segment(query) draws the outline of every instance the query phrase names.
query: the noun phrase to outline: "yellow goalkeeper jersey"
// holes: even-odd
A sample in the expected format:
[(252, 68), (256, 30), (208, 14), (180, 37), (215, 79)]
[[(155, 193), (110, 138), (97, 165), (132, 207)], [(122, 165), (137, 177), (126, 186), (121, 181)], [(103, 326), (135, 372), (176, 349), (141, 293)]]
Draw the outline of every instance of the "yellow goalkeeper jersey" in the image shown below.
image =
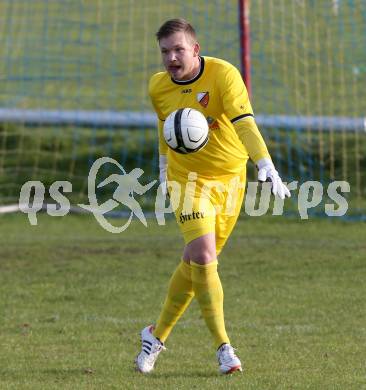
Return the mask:
[[(167, 154), (169, 176), (177, 174), (187, 177), (188, 172), (196, 172), (209, 178), (240, 173), (244, 168), (248, 158), (248, 152), (239, 138), (232, 123), (246, 116), (254, 116), (245, 85), (239, 72), (234, 66), (223, 60), (207, 56), (201, 58), (200, 70), (196, 77), (187, 81), (177, 81), (172, 79), (168, 72), (159, 72), (151, 77), (149, 85), (149, 92), (152, 103), (159, 119), (159, 154)], [(209, 140), (206, 146), (196, 153), (186, 154), (179, 154), (169, 149), (165, 142), (162, 129), (164, 121), (169, 114), (175, 110), (187, 107), (194, 108), (202, 113), (206, 118), (209, 124)]]

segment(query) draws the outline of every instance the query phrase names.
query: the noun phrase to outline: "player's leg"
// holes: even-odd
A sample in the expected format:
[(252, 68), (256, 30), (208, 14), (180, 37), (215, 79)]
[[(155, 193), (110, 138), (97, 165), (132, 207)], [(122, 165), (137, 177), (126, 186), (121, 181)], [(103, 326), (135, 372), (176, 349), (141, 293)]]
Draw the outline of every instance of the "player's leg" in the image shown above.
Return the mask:
[(191, 268), (190, 264), (182, 260), (174, 272), (170, 280), (167, 295), (155, 328), (151, 325), (145, 328), (141, 333), (141, 351), (135, 361), (137, 369), (143, 373), (148, 373), (152, 371), (159, 354), (164, 348), (164, 344), (171, 331), (178, 320), (189, 305), (194, 295), (191, 278)]
[[(176, 323), (189, 305), (194, 295), (191, 277), (191, 269), (190, 260), (185, 251), (184, 251), (182, 260), (174, 272), (170, 280), (167, 295), (153, 334), (157, 338), (163, 342), (165, 342)], [(185, 240), (189, 239), (192, 229), (191, 222), (199, 219), (195, 213), (199, 203), (199, 199), (195, 197), (195, 190), (191, 188), (187, 190), (186, 183), (187, 179), (177, 177), (176, 182), (180, 184), (180, 187), (183, 194), (178, 201), (179, 205), (175, 211), (176, 218)], [(174, 193), (170, 197), (172, 203), (178, 200), (173, 201)]]
[(168, 337), (175, 324), (189, 305), (194, 295), (191, 277), (191, 268), (190, 263), (182, 259), (172, 276), (170, 280), (167, 295), (153, 334), (156, 337), (164, 343)]
[(225, 329), (223, 306), (223, 298), (224, 298), (222, 286), (217, 269), (218, 264), (216, 256), (215, 239), (215, 233), (209, 233), (191, 241), (186, 247), (186, 252), (191, 261), (192, 283), (195, 296), (199, 303), (203, 317), (213, 337), (217, 349), (223, 344), (230, 342)]
[[(192, 270), (189, 254), (185, 247), (182, 261), (174, 272), (169, 284), (168, 293), (156, 326), (153, 335), (164, 343), (174, 326), (189, 305), (194, 295), (194, 291), (191, 278)], [(201, 209), (201, 200), (194, 188), (186, 188), (186, 179), (182, 179), (180, 185), (183, 194), (180, 198), (179, 205), (174, 213), (186, 243), (208, 232), (214, 232), (214, 214), (212, 214), (212, 206), (209, 202), (203, 203), (204, 207)], [(213, 252), (209, 254), (209, 258), (216, 257), (214, 241), (212, 246)]]
[(214, 339), (215, 347), (216, 345), (220, 372), (226, 374), (231, 373), (238, 370), (242, 370), (240, 361), (230, 344), (230, 341), (225, 329), (223, 305), (224, 295), (219, 275), (217, 271), (218, 263), (216, 259), (215, 237), (215, 233), (209, 233), (194, 240), (186, 246), (186, 253), (192, 259), (196, 259), (196, 261), (191, 261), (192, 275), (192, 283), (195, 296), (199, 303), (203, 317)]
[[(163, 346), (174, 326), (189, 305), (194, 295), (191, 277), (191, 267), (189, 259), (184, 252), (182, 260), (174, 272), (170, 280), (167, 295), (155, 327), (151, 326), (145, 328), (141, 333), (142, 345), (142, 349), (136, 360), (136, 366), (142, 372), (146, 373), (152, 371), (156, 360), (161, 350), (158, 346)], [(186, 240), (186, 233), (187, 225), (183, 226), (186, 220), (188, 221), (190, 216), (193, 218), (192, 210), (183, 210), (183, 202), (186, 196), (183, 196), (175, 213), (179, 225)], [(180, 186), (184, 191), (186, 180), (182, 179)], [(189, 193), (190, 198), (194, 200), (194, 193)]]
[(183, 211), (180, 207), (176, 212), (176, 218), (187, 244), (183, 256), (183, 261), (174, 272), (169, 286), (168, 295), (154, 332), (151, 326), (142, 330), (142, 350), (137, 359), (137, 365), (141, 372), (150, 372), (163, 346), (159, 339), (165, 341), (176, 322), (188, 306), (195, 293), (207, 325), (214, 337), (215, 343), (219, 346), (218, 355), (221, 372), (227, 373), (240, 368), (240, 360), (238, 366), (238, 361), (229, 342), (225, 329), (223, 310), (223, 293), (221, 283), (217, 271), (217, 264), (215, 242), (215, 216), (212, 209), (213, 205), (210, 199), (206, 199), (203, 203), (201, 198), (193, 198), (192, 209)]
[[(233, 230), (239, 216), (244, 197), (245, 183), (245, 172), (239, 177), (239, 187), (228, 185), (228, 191), (226, 192), (222, 212), (216, 216), (215, 232), (216, 242), (216, 249), (217, 255), (219, 255)], [(217, 350), (217, 357), (218, 359), (220, 372), (227, 374), (238, 370), (242, 371), (241, 363), (234, 350), (230, 344), (224, 344)]]
[[(219, 255), (231, 234), (234, 228), (239, 217), (244, 198), (245, 190), (245, 175), (244, 173), (239, 176), (239, 186), (228, 186), (228, 191), (225, 196), (223, 207), (221, 213), (216, 215), (215, 229), (216, 245), (216, 249), (217, 255)], [(232, 192), (235, 192), (235, 196), (232, 196)]]
[[(183, 208), (183, 200), (180, 207), (176, 212), (176, 217), (186, 242), (194, 242), (186, 246), (183, 255), (183, 259), (173, 274), (170, 281), (167, 296), (153, 334), (157, 338), (164, 343), (178, 320), (189, 305), (195, 293), (192, 282), (192, 264), (190, 261), (190, 254), (195, 252), (197, 261), (204, 262), (203, 257), (210, 261), (216, 258), (214, 230), (214, 226), (215, 220), (212, 211), (212, 206), (209, 202), (203, 203), (205, 207), (201, 208), (200, 198), (192, 196), (189, 203), (193, 207), (189, 210)], [(196, 248), (195, 239), (200, 236), (205, 234), (211, 231), (212, 241), (208, 241), (209, 245), (200, 245)], [(191, 252), (186, 248), (192, 248)]]

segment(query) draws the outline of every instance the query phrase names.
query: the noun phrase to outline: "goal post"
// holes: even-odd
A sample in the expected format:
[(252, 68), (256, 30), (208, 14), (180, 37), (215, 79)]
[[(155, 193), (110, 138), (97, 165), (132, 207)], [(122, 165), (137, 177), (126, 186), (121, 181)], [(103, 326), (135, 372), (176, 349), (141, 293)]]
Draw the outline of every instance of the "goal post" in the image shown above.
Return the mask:
[(240, 55), (241, 69), (242, 75), (250, 98), (252, 94), (251, 85), (251, 62), (250, 58), (251, 53), (250, 48), (250, 15), (249, 17), (250, 9), (250, 0), (238, 0), (239, 27), (240, 47)]

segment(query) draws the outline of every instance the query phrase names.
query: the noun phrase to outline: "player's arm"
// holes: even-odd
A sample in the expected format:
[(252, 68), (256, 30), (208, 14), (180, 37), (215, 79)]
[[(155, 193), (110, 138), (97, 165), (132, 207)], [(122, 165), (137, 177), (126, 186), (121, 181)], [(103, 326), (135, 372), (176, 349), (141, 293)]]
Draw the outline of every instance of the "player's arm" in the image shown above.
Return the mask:
[(246, 148), (250, 157), (255, 163), (258, 169), (258, 180), (262, 182), (268, 181), (272, 181), (272, 191), (275, 196), (277, 194), (282, 200), (286, 197), (290, 197), (290, 193), (287, 187), (283, 183), (272, 161), (265, 143), (253, 117), (249, 116), (241, 119), (233, 123), (235, 129), (239, 138)]
[(272, 181), (272, 193), (279, 196), (283, 200), (286, 196), (290, 198), (290, 192), (283, 183), (275, 168), (263, 138), (255, 122), (253, 112), (245, 85), (238, 70), (234, 66), (227, 71), (222, 79), (221, 86), (224, 110), (227, 117), (231, 120), (239, 138), (248, 152), (249, 156), (254, 162), (258, 169), (258, 181)]
[(244, 145), (250, 157), (255, 164), (261, 159), (266, 158), (271, 158), (264, 140), (257, 126), (252, 114), (248, 114), (248, 115), (238, 119), (232, 121), (236, 132), (239, 138)]
[(164, 195), (166, 195), (167, 191), (167, 167), (168, 165), (167, 160), (167, 156), (168, 148), (163, 135), (163, 127), (164, 123), (162, 120), (158, 119), (158, 123), (159, 145), (159, 180), (161, 184), (161, 188)]
[(159, 180), (161, 184), (161, 188), (164, 195), (166, 195), (167, 191), (167, 157), (168, 147), (164, 139), (163, 133), (163, 129), (164, 123), (162, 115), (155, 101), (155, 96), (154, 92), (156, 83), (153, 76), (150, 80), (149, 85), (149, 95), (153, 106), (158, 118), (158, 128), (159, 162)]

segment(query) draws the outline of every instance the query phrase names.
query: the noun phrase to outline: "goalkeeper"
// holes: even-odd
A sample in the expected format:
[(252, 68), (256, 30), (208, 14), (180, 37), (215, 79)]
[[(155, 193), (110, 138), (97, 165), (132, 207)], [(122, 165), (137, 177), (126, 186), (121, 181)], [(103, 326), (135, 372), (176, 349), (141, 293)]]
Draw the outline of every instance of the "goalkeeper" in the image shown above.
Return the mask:
[[(277, 173), (262, 137), (256, 125), (246, 88), (237, 69), (227, 62), (220, 59), (200, 55), (200, 47), (193, 27), (183, 19), (171, 19), (162, 25), (156, 35), (166, 71), (152, 75), (149, 86), (149, 94), (158, 118), (159, 135), (160, 179), (163, 188), (168, 179), (179, 183), (183, 192), (180, 204), (175, 212), (177, 221), (185, 241), (182, 258), (170, 280), (166, 299), (156, 325), (148, 326), (141, 331), (142, 349), (135, 361), (138, 370), (144, 373), (151, 372), (158, 356), (173, 327), (189, 305), (193, 297), (197, 298), (204, 320), (214, 340), (220, 372), (226, 374), (242, 369), (242, 365), (231, 344), (225, 328), (223, 304), (224, 294), (217, 269), (218, 263), (217, 258), (234, 227), (243, 201), (246, 176), (246, 165), (248, 158), (252, 158), (258, 169), (258, 181), (271, 181), (273, 194), (283, 199), (291, 194)], [(187, 155), (180, 154), (168, 149), (163, 136), (163, 122), (171, 112), (188, 106), (198, 110), (207, 118), (210, 129), (209, 143), (200, 152)], [(240, 182), (235, 191), (236, 203), (232, 201), (232, 182)], [(232, 213), (224, 212), (230, 197)], [(190, 201), (183, 202), (184, 197)]]

